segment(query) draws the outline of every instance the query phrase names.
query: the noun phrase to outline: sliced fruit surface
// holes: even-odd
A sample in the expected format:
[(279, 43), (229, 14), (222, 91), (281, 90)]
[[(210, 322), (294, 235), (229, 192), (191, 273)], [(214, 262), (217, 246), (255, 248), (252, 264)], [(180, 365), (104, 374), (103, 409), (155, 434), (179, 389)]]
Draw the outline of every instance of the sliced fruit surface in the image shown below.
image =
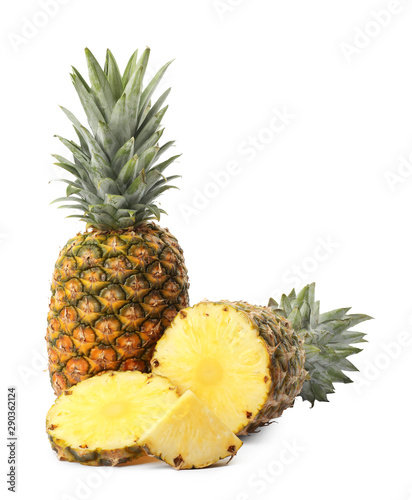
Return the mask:
[(221, 459), (234, 456), (242, 445), (241, 440), (220, 420), (216, 416), (202, 401), (194, 395), (192, 391), (188, 390), (183, 395), (154, 425), (141, 436), (139, 443), (148, 453), (161, 459), (170, 465), (177, 469), (203, 468), (215, 463)]
[(61, 460), (76, 461), (91, 465), (116, 465), (129, 462), (145, 454), (137, 443), (141, 435), (179, 399), (175, 388), (168, 379), (151, 374), (143, 374), (137, 371), (130, 372), (108, 372), (79, 383), (57, 399), (49, 411), (46, 420), (46, 428), (53, 448)]
[(271, 387), (270, 357), (264, 340), (257, 326), (245, 313), (228, 303), (202, 302), (193, 307), (180, 311), (156, 347), (152, 360), (152, 372), (168, 377), (182, 394), (189, 389), (195, 393), (224, 424), (234, 433), (241, 431), (257, 416), (267, 400)]

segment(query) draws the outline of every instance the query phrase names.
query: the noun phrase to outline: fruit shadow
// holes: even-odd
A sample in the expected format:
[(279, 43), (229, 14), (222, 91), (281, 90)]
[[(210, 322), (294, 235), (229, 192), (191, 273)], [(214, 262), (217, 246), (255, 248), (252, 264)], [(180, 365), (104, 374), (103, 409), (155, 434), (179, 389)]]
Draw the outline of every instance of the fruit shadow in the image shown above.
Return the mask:
[[(240, 438), (244, 444), (244, 446), (249, 446), (249, 442), (258, 445), (266, 443), (269, 441), (273, 441), (273, 437), (277, 432), (277, 427), (278, 421), (273, 421), (268, 425), (262, 426), (257, 430), (247, 435), (239, 435), (239, 439)], [(242, 447), (240, 451), (241, 453)]]
[[(134, 466), (134, 465), (151, 464), (157, 463), (155, 467), (170, 469), (170, 465), (154, 457), (146, 456), (124, 464), (120, 464), (115, 468)], [(214, 469), (227, 466), (232, 459), (224, 459), (219, 462), (211, 465), (207, 467), (200, 469), (196, 469), (196, 470), (201, 471), (210, 469)], [(187, 471), (194, 470), (194, 469), (182, 469), (178, 472)]]

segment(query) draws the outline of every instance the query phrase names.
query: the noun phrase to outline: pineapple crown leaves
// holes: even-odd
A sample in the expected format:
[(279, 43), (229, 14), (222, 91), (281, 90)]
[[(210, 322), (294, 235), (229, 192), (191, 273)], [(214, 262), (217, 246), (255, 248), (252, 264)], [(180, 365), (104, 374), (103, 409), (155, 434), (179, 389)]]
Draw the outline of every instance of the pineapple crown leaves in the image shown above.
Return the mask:
[(151, 98), (165, 72), (172, 61), (165, 64), (144, 88), (143, 81), (151, 50), (147, 48), (138, 59), (136, 50), (132, 55), (122, 75), (119, 70), (117, 63), (111, 52), (107, 50), (105, 64), (103, 69), (89, 50), (85, 48), (90, 86), (74, 67), (71, 78), (85, 112), (90, 129), (84, 127), (70, 111), (62, 107), (63, 111), (72, 123), (77, 137), (77, 142), (57, 136), (73, 155), (73, 161), (54, 154), (58, 166), (73, 176), (73, 180), (57, 179), (67, 184), (66, 195), (52, 202), (69, 202), (59, 207), (79, 210), (82, 214), (70, 215), (86, 222), (88, 226), (101, 230), (124, 229), (136, 226), (146, 220), (155, 219), (159, 220), (162, 213), (167, 213), (153, 202), (166, 190), (176, 187), (169, 184), (180, 175), (164, 176), (164, 170), (181, 155), (173, 156), (159, 162), (160, 157), (173, 145), (174, 140), (158, 146), (163, 133), (161, 122), (167, 109), (164, 103), (171, 89), (166, 90), (152, 106)]
[(373, 318), (363, 314), (348, 314), (349, 308), (343, 308), (334, 310), (321, 314), (319, 310), (319, 301), (315, 301), (315, 283), (305, 286), (297, 295), (293, 289), (288, 296), (282, 295), (280, 306), (274, 299), (270, 299), (268, 305), (270, 309), (288, 319), (296, 333), (304, 340), (303, 347), (306, 353), (305, 367), (310, 377), (305, 381), (300, 395), (303, 400), (308, 400), (313, 407), (315, 401), (328, 401), (327, 395), (335, 392), (334, 382), (351, 383), (351, 379), (342, 372), (347, 371), (358, 371), (356, 367), (346, 358), (363, 350), (352, 345), (365, 342), (365, 334), (357, 331), (350, 331), (351, 328), (360, 323)]

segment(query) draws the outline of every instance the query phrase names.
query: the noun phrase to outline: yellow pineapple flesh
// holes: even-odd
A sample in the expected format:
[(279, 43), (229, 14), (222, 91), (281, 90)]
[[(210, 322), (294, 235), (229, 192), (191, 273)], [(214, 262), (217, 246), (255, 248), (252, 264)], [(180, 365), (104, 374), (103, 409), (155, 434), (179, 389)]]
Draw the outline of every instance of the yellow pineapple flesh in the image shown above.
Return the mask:
[(145, 449), (148, 454), (158, 457), (176, 469), (203, 468), (215, 463), (221, 459), (234, 456), (242, 445), (241, 440), (221, 421), (189, 390), (149, 429), (140, 437), (139, 444)]
[(255, 324), (247, 315), (228, 303), (211, 303), (205, 302), (180, 311), (165, 334), (157, 344), (152, 361), (152, 369), (154, 373), (168, 377), (176, 385), (180, 394), (190, 389), (209, 407), (211, 411), (235, 433), (242, 431), (256, 418), (268, 399), (272, 382), (269, 353), (264, 340)]
[(53, 448), (58, 454), (59, 459), (78, 462), (88, 465), (117, 465), (131, 462), (146, 454), (138, 444), (139, 437), (178, 400), (177, 392), (168, 379), (150, 374), (143, 374), (137, 371), (131, 372), (108, 372), (89, 379), (78, 384), (58, 398), (48, 413), (46, 421), (46, 428)]

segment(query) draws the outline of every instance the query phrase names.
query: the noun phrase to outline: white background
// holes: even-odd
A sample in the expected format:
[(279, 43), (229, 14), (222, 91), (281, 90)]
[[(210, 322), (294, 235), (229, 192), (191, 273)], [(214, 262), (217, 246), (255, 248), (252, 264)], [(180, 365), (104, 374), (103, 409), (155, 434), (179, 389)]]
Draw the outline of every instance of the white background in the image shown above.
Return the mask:
[[(2, 57), (1, 266), (2, 393), (1, 416), (6, 414), (6, 386), (17, 385), (19, 396), (18, 498), (44, 500), (138, 498), (261, 500), (277, 498), (407, 500), (412, 498), (410, 373), (412, 345), (411, 264), (412, 244), (410, 220), (411, 209), (412, 167), (407, 160), (412, 151), (412, 6), (408, 0), (282, 1), (221, 0), (94, 1), (60, 0), (48, 16), (38, 0), (0, 3)], [(67, 153), (53, 134), (74, 138), (70, 125), (57, 104), (64, 105), (83, 118), (69, 75), (71, 63), (85, 74), (84, 47), (88, 46), (102, 63), (106, 47), (110, 47), (122, 68), (134, 49), (152, 48), (150, 72), (175, 57), (161, 88), (173, 87), (165, 120), (168, 138), (177, 139), (176, 152), (184, 153), (174, 170), (183, 174), (179, 191), (172, 191), (161, 200), (170, 215), (161, 221), (178, 237), (186, 256), (191, 282), (191, 304), (205, 297), (265, 303), (268, 297), (315, 280), (323, 311), (347, 305), (377, 318), (361, 326), (369, 335), (365, 350), (353, 360), (361, 370), (353, 384), (338, 387), (329, 404), (321, 403), (312, 409), (300, 400), (275, 424), (247, 440), (230, 466), (178, 472), (159, 462), (111, 470), (58, 462), (44, 432), (44, 417), (54, 399), (46, 371), (45, 331), (51, 273), (60, 247), (84, 226), (48, 202), (63, 194), (64, 185), (48, 181), (61, 175), (52, 163), (51, 153)], [(6, 491), (6, 428), (2, 421), (2, 497)], [(284, 123), (274, 119), (281, 112), (290, 116)], [(246, 144), (256, 137), (259, 143), (252, 149)], [(221, 174), (230, 162), (232, 175)], [(43, 26), (30, 31), (28, 22)]]

